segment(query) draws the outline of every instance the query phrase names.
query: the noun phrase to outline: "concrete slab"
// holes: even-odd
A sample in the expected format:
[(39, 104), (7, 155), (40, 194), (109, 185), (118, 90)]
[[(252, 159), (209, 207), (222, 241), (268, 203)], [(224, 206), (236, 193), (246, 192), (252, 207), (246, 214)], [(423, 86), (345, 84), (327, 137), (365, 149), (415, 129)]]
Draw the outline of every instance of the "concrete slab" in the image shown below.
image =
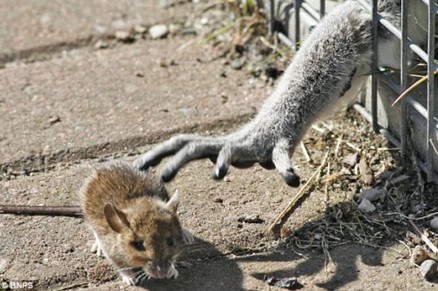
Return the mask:
[[(196, 132), (204, 134), (227, 131), (249, 118), (272, 88), (259, 81), (252, 80), (243, 72), (230, 71), (221, 60), (213, 60), (211, 50), (201, 45), (186, 46), (194, 39), (177, 37), (173, 39), (152, 41), (141, 40), (132, 45), (124, 44), (108, 50), (96, 50), (89, 47), (79, 50), (70, 50), (40, 62), (12, 62), (0, 70), (0, 174), (0, 204), (65, 206), (78, 205), (77, 192), (93, 167), (108, 159), (122, 159), (130, 161), (159, 141), (176, 132)], [(183, 196), (179, 211), (182, 223), (197, 236), (197, 243), (187, 248), (181, 260), (191, 266), (181, 267), (179, 280), (149, 281), (142, 287), (126, 287), (106, 261), (90, 253), (93, 237), (81, 218), (0, 215), (0, 283), (33, 281), (37, 290), (73, 290), (80, 289), (103, 290), (283, 290), (266, 285), (263, 276), (289, 277), (295, 275), (306, 290), (367, 290), (391, 288), (396, 289), (423, 290), (436, 288), (436, 284), (423, 281), (415, 268), (409, 268), (408, 251), (393, 238), (384, 245), (395, 252), (349, 244), (330, 249), (325, 253), (304, 247), (296, 250), (290, 240), (295, 239), (275, 240), (266, 229), (276, 216), (288, 203), (297, 190), (287, 187), (275, 171), (266, 171), (257, 166), (244, 170), (231, 169), (226, 179), (220, 183), (207, 178), (213, 165), (208, 161), (196, 161), (183, 168), (172, 183), (167, 184), (169, 192), (179, 189)], [(124, 22), (130, 24), (161, 21), (170, 10), (157, 10), (158, 1), (61, 1), (53, 2), (19, 1), (1, 3), (0, 19), (10, 30), (0, 32), (0, 39), (12, 41), (0, 44), (0, 53), (17, 58), (26, 51), (38, 54), (51, 47), (62, 48), (63, 43), (76, 47), (85, 38), (85, 46), (96, 36), (102, 36), (100, 25), (114, 29)], [(285, 226), (286, 231), (297, 233), (308, 224), (315, 223), (324, 226), (324, 209), (330, 208), (323, 193), (314, 190), (292, 215)], [(315, 171), (318, 164), (308, 163), (298, 149), (292, 160), (303, 182)], [(308, 139), (309, 153), (316, 161), (326, 152), (319, 132)], [(353, 205), (343, 189), (329, 186), (331, 203)], [(193, 1), (180, 1), (174, 8), (180, 20), (196, 6)], [(335, 121), (335, 130), (344, 129), (339, 138), (347, 141), (354, 133), (341, 117)], [(384, 141), (373, 140), (373, 149), (367, 149), (367, 153), (384, 160)], [(367, 126), (355, 119), (354, 124), (363, 139), (371, 137)], [(250, 215), (259, 215), (262, 223), (241, 223), (239, 218)], [(363, 187), (354, 175), (347, 175), (359, 189)], [(338, 159), (350, 152), (340, 149)], [(331, 257), (331, 263), (326, 265), (328, 253)]]
[[(182, 224), (195, 234), (197, 242), (187, 248), (180, 261), (187, 264), (179, 267), (180, 277), (176, 280), (151, 280), (144, 283), (143, 287), (149, 290), (267, 290), (284, 290), (268, 286), (264, 280), (265, 276), (282, 277), (296, 277), (305, 290), (348, 290), (383, 289), (388, 286), (403, 290), (407, 285), (410, 290), (427, 290), (433, 287), (433, 283), (425, 283), (404, 257), (406, 250), (404, 245), (394, 243), (389, 251), (350, 244), (330, 249), (331, 260), (329, 264), (324, 253), (304, 249), (294, 250), (289, 241), (275, 240), (267, 233), (267, 228), (281, 209), (285, 207), (296, 190), (288, 189), (275, 172), (255, 168), (247, 170), (231, 169), (228, 181), (219, 182), (202, 178), (202, 173), (208, 174), (212, 165), (207, 161), (197, 161), (184, 168), (172, 183), (166, 186), (170, 192), (178, 188), (183, 195), (179, 211)], [(69, 290), (82, 288), (96, 290), (144, 290), (138, 287), (127, 288), (108, 263), (89, 252), (94, 238), (81, 218), (2, 215), (0, 226), (0, 259), (4, 262), (0, 271), (0, 278), (16, 282), (32, 280), (38, 290)], [(92, 168), (98, 164), (98, 160), (90, 160), (50, 172), (3, 182), (0, 204), (53, 205), (77, 205), (77, 192)], [(299, 231), (299, 226), (308, 221), (314, 221), (324, 203), (323, 193), (314, 192), (289, 220), (287, 227)], [(259, 224), (239, 223), (237, 218), (251, 214), (258, 215), (265, 221)]]
[(182, 1), (178, 1), (178, 5), (167, 5), (165, 10), (162, 5), (173, 1), (153, 1), (131, 0), (114, 1), (100, 0), (82, 0), (78, 1), (64, 0), (49, 1), (29, 0), (18, 0), (16, 1), (3, 1), (0, 5), (0, 57), (0, 64), (16, 59), (27, 58), (49, 52), (65, 50), (90, 44), (98, 39), (111, 37), (117, 31), (128, 31), (136, 25), (151, 25), (163, 22), (169, 22), (186, 17), (205, 6), (202, 2), (196, 5)]
[[(87, 156), (144, 145), (164, 138), (172, 133), (197, 130), (206, 130), (226, 124), (237, 124), (250, 117), (272, 88), (261, 81), (248, 80), (244, 72), (231, 71), (218, 60), (211, 60), (211, 51), (202, 45), (194, 44), (184, 49), (178, 49), (194, 40), (181, 38), (152, 41), (143, 41), (109, 50), (70, 52), (65, 57), (28, 64), (15, 63), (0, 71), (0, 86), (3, 90), (0, 100), (0, 114), (2, 118), (0, 129), (1, 166), (4, 172), (7, 164), (9, 171), (30, 171), (33, 166), (44, 166), (49, 161), (72, 160)], [(174, 64), (163, 68), (162, 61)]]

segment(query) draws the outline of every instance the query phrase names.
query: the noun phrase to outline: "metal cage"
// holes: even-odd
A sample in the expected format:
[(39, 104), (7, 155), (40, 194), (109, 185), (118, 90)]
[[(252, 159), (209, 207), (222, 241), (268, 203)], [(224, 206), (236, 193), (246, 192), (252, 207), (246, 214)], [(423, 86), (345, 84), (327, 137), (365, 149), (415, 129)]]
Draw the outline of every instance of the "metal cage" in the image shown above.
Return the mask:
[[(408, 0), (401, 0), (401, 28), (396, 27), (377, 12), (378, 0), (355, 0), (373, 16), (373, 47), (374, 53), (373, 58), (374, 68), (371, 77), (370, 92), (367, 97), (369, 106), (365, 106), (366, 100), (363, 98), (353, 106), (364, 118), (370, 122), (374, 129), (382, 134), (392, 143), (400, 148), (402, 156), (406, 157), (407, 151), (409, 121), (420, 118), (420, 131), (424, 131), (419, 142), (422, 146), (415, 149), (420, 158), (419, 165), (427, 175), (429, 181), (437, 181), (436, 174), (438, 167), (438, 134), (437, 109), (434, 100), (438, 93), (435, 88), (438, 82), (435, 82), (435, 76), (438, 72), (438, 62), (435, 58), (436, 43), (435, 36), (436, 15), (438, 14), (438, 5), (434, 1), (422, 0), (409, 0), (423, 2), (427, 7), (427, 44), (425, 50), (408, 38)], [(400, 101), (398, 117), (398, 129), (390, 129), (381, 122), (378, 113), (378, 96), (379, 86), (387, 86), (397, 96), (401, 95), (408, 87), (408, 56), (411, 52), (427, 65), (427, 76), (425, 80), (426, 87), (420, 94), (426, 97), (424, 102), (419, 102), (413, 95), (408, 93)], [(289, 6), (284, 6), (283, 10), (292, 8), (293, 12), (287, 11), (286, 15), (293, 15), (292, 19), (287, 20), (292, 22), (293, 31), (279, 32), (277, 34), (280, 40), (287, 45), (297, 49), (301, 38), (301, 28), (302, 14), (305, 13), (318, 22), (326, 12), (326, 6), (328, 1), (322, 0), (312, 6), (309, 1), (301, 0), (286, 1)], [(377, 52), (379, 44), (377, 33), (380, 28), (385, 29), (400, 40), (400, 69), (398, 80), (387, 76), (382, 68), (377, 67), (378, 61), (378, 56)], [(269, 0), (268, 4), (270, 33), (274, 32), (275, 24), (278, 19), (278, 14), (280, 3), (286, 3), (280, 0)]]

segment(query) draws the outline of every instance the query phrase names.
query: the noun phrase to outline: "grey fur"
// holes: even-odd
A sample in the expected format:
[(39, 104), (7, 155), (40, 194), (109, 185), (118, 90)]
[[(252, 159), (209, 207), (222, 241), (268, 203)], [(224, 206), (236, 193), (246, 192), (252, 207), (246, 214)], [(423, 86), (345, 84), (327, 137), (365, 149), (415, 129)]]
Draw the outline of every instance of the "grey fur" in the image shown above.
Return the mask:
[[(371, 16), (363, 10), (357, 2), (350, 0), (338, 6), (322, 20), (302, 46), (283, 75), (272, 95), (267, 99), (256, 117), (237, 131), (221, 137), (203, 137), (195, 135), (177, 135), (157, 146), (137, 159), (134, 163), (137, 168), (144, 169), (157, 164), (165, 157), (174, 154), (172, 158), (165, 166), (161, 176), (164, 181), (170, 181), (182, 166), (195, 159), (208, 158), (216, 162), (212, 175), (213, 178), (219, 179), (225, 177), (230, 164), (239, 167), (248, 167), (257, 162), (266, 168), (270, 169), (275, 167), (289, 186), (299, 187), (299, 179), (292, 167), (290, 155), (311, 124), (317, 119), (331, 114), (339, 108), (341, 103), (348, 103), (356, 96), (370, 72), (371, 53)], [(388, 14), (396, 23), (400, 18), (396, 16), (400, 1), (381, 1), (381, 8), (392, 11), (380, 11)]]

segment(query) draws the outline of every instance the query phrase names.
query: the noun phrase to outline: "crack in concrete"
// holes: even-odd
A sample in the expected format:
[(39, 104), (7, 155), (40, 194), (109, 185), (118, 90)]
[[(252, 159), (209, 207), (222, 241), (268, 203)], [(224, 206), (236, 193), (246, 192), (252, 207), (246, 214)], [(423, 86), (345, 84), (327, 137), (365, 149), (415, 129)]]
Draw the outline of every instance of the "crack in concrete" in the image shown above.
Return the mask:
[(109, 40), (115, 38), (111, 33), (106, 35), (99, 35), (101, 36), (92, 35), (69, 42), (64, 41), (47, 45), (16, 51), (5, 53), (0, 54), (0, 68), (4, 68), (7, 63), (18, 61), (22, 61), (26, 63), (30, 63), (38, 61), (44, 61), (52, 59), (56, 55), (65, 51), (69, 51), (86, 47), (94, 45), (95, 42), (99, 40)]
[(158, 131), (145, 135), (130, 137), (111, 142), (106, 142), (81, 148), (69, 148), (63, 149), (47, 154), (39, 153), (31, 154), (16, 160), (0, 163), (0, 181), (10, 179), (11, 176), (27, 176), (31, 173), (49, 172), (55, 168), (57, 164), (62, 163), (76, 162), (82, 160), (98, 158), (119, 152), (133, 152), (140, 154), (139, 152), (135, 152), (137, 148), (157, 143), (166, 139), (177, 133), (193, 133), (207, 131), (217, 131), (220, 129), (228, 129), (249, 120), (253, 115), (253, 113), (250, 113), (237, 116), (231, 118), (214, 120), (206, 123), (198, 123), (169, 130)]

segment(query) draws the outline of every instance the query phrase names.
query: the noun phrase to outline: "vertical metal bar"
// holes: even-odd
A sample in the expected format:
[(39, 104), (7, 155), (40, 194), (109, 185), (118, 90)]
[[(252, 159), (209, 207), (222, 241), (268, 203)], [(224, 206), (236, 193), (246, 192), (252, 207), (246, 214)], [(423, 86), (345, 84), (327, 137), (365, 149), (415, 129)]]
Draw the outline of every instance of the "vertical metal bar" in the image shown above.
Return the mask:
[(320, 19), (322, 19), (325, 14), (325, 0), (320, 0)]
[(295, 50), (298, 50), (300, 45), (300, 15), (301, 1), (303, 0), (294, 0), (295, 18)]
[[(405, 91), (407, 87), (407, 74), (408, 76), (407, 67), (407, 53), (408, 55), (407, 46), (407, 36), (408, 29), (407, 25), (408, 13), (408, 9), (407, 0), (401, 0), (401, 38), (400, 42), (401, 46), (401, 65), (400, 76), (401, 92)], [(402, 158), (406, 158), (407, 152), (407, 138), (408, 114), (408, 104), (405, 98), (402, 98), (400, 105), (401, 111), (400, 134), (400, 142), (401, 152)]]
[(427, 160), (426, 158), (427, 166), (427, 173), (429, 182), (433, 178), (434, 150), (432, 144), (435, 130), (434, 125), (434, 71), (435, 65), (434, 61), (435, 45), (435, 16), (437, 7), (434, 1), (429, 1), (428, 8), (428, 71), (427, 94), (427, 109), (428, 113), (427, 128)]
[(372, 3), (372, 43), (373, 59), (372, 64), (373, 62), (372, 69), (373, 73), (371, 79), (371, 108), (372, 126), (375, 131), (379, 130), (378, 129), (377, 114), (377, 90), (378, 85), (377, 81), (378, 65), (378, 22), (379, 24), (378, 15), (378, 0), (373, 0)]
[(274, 1), (276, 0), (270, 0), (269, 3), (270, 6), (269, 11), (269, 20), (268, 24), (269, 35), (272, 35), (274, 32), (274, 17), (275, 13), (274, 12), (275, 8), (275, 4)]

